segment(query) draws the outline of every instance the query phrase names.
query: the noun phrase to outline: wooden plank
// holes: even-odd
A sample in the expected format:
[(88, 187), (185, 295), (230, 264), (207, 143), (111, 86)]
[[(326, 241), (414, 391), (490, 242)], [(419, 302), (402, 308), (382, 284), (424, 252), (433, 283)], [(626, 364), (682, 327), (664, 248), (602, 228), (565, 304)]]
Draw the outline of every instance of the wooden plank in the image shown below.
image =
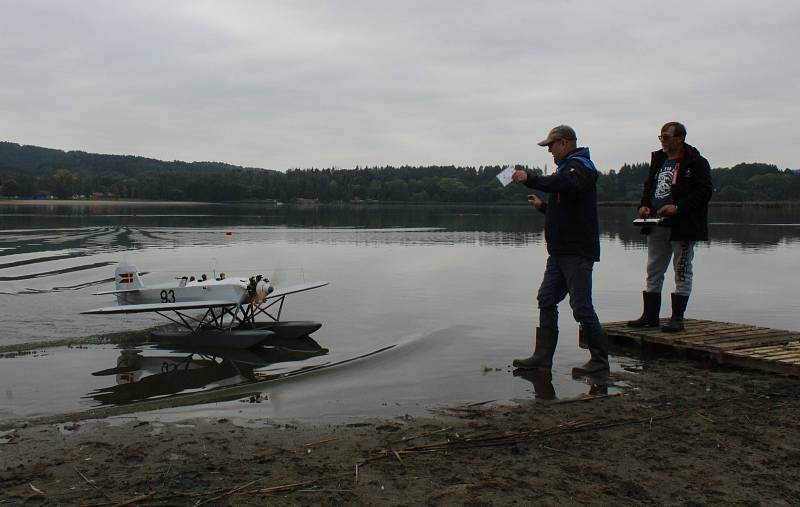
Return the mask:
[(796, 343), (798, 342), (791, 342), (787, 344), (771, 345), (739, 349), (735, 350), (737, 354), (747, 354), (760, 355), (778, 352), (793, 351), (791, 350), (800, 351), (800, 347)]
[(800, 352), (786, 352), (782, 353), (777, 351), (770, 354), (730, 354), (740, 357), (749, 357), (754, 359), (777, 360), (791, 358), (796, 357), (800, 357)]
[(707, 330), (700, 332), (691, 332), (688, 330), (681, 332), (673, 333), (673, 336), (684, 340), (705, 339), (712, 336), (726, 336), (762, 332), (773, 331), (766, 328), (759, 328), (743, 326), (739, 326), (737, 327), (728, 327), (711, 330)]
[(709, 346), (721, 345), (721, 344), (738, 342), (742, 343), (747, 342), (753, 342), (757, 347), (759, 340), (768, 341), (777, 337), (781, 338), (785, 344), (796, 340), (796, 337), (786, 334), (784, 331), (776, 330), (762, 332), (738, 335), (730, 335), (721, 337), (717, 340), (698, 343)]
[[(717, 343), (712, 346), (707, 347), (722, 351), (732, 350), (742, 348), (751, 348), (754, 344), (765, 345), (785, 344), (789, 342), (785, 336), (779, 335), (774, 336), (760, 337), (755, 340), (747, 340), (743, 341), (733, 340), (733, 341)], [(701, 347), (705, 349), (706, 347)]]
[(785, 345), (796, 341), (796, 337), (790, 335), (786, 335), (783, 331), (773, 331), (756, 334), (744, 335), (738, 335), (719, 337), (716, 339), (699, 342), (695, 344), (709, 347), (718, 346), (723, 348), (727, 344), (737, 343), (741, 344), (752, 343), (747, 348), (753, 348), (766, 346), (775, 344), (774, 338), (780, 338), (779, 344)]
[[(693, 319), (687, 319), (683, 321), (688, 331), (722, 330), (732, 328), (758, 328), (755, 326), (746, 324), (730, 323), (714, 321), (701, 321)], [(627, 322), (614, 322), (612, 323), (603, 323), (604, 330), (613, 329), (619, 332), (631, 332), (635, 333), (640, 332), (661, 332), (659, 328), (632, 328), (627, 326)], [(669, 319), (665, 318), (660, 320), (660, 324), (666, 324)]]
[(738, 349), (732, 352), (738, 355), (752, 353), (757, 355), (761, 353), (767, 353), (771, 351), (780, 350), (796, 349), (800, 350), (800, 342), (790, 342), (786, 344), (773, 345), (761, 346), (757, 346), (750, 348)]
[[(686, 329), (678, 333), (664, 333), (658, 328), (629, 328), (626, 321), (602, 324), (611, 338), (624, 338), (634, 340), (644, 345), (648, 344), (666, 346), (676, 350), (709, 354), (718, 362), (738, 366), (795, 375), (800, 375), (800, 332), (782, 330), (744, 324), (692, 319), (687, 319), (685, 323)], [(668, 319), (661, 319), (661, 324), (666, 323)]]
[(751, 337), (768, 336), (779, 334), (783, 336), (791, 337), (791, 334), (785, 331), (770, 329), (761, 329), (757, 330), (748, 330), (739, 332), (733, 331), (720, 333), (710, 334), (704, 337), (697, 339), (695, 343), (711, 344), (717, 341), (721, 342), (733, 339), (746, 339)]
[(751, 333), (757, 330), (750, 328), (741, 327), (739, 328), (728, 328), (724, 330), (697, 332), (686, 331), (674, 333), (665, 333), (657, 330), (652, 333), (647, 333), (647, 336), (667, 339), (678, 342), (695, 342), (705, 340), (712, 336), (729, 335), (735, 335)]
[(776, 351), (764, 354), (733, 354), (742, 357), (749, 357), (763, 359), (776, 360), (784, 358), (800, 357), (800, 351), (787, 350), (785, 351)]

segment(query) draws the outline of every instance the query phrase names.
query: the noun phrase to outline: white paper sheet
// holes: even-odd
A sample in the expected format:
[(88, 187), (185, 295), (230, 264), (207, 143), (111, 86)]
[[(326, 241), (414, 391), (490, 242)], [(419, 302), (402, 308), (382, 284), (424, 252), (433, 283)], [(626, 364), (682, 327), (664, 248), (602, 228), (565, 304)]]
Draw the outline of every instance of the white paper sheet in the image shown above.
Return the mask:
[(505, 167), (503, 171), (502, 171), (496, 175), (497, 178), (504, 187), (508, 185), (512, 180), (512, 176), (514, 172), (514, 166), (508, 165), (510, 166)]

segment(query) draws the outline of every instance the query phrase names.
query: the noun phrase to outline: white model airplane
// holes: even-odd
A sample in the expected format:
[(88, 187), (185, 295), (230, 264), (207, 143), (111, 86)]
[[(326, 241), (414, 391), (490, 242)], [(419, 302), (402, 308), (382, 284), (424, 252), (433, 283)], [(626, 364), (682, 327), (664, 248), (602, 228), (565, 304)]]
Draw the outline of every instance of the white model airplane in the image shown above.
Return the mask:
[[(118, 305), (88, 310), (80, 313), (87, 314), (115, 314), (153, 312), (162, 316), (185, 329), (178, 331), (160, 331), (151, 333), (158, 340), (164, 342), (175, 341), (199, 346), (214, 347), (248, 348), (262, 344), (269, 338), (286, 341), (308, 335), (321, 327), (321, 323), (301, 321), (280, 321), (284, 298), (288, 295), (318, 288), (326, 285), (330, 282), (314, 282), (295, 285), (275, 290), (268, 281), (260, 276), (247, 279), (220, 275), (219, 279), (204, 279), (196, 280), (183, 277), (178, 282), (147, 286), (143, 283), (135, 266), (123, 262), (115, 270), (116, 290), (95, 293), (95, 295), (116, 294)], [(187, 310), (206, 310), (200, 318), (187, 314)], [(268, 321), (256, 321), (260, 315), (267, 317)]]

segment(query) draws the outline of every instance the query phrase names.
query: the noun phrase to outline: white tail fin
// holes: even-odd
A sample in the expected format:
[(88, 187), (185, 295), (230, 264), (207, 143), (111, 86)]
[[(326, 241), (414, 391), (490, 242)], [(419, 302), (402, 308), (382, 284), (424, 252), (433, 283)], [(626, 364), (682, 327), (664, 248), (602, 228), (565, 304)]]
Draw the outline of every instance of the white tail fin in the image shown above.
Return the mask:
[(137, 268), (133, 265), (123, 262), (116, 267), (115, 274), (115, 282), (116, 290), (137, 289), (144, 287), (138, 272)]

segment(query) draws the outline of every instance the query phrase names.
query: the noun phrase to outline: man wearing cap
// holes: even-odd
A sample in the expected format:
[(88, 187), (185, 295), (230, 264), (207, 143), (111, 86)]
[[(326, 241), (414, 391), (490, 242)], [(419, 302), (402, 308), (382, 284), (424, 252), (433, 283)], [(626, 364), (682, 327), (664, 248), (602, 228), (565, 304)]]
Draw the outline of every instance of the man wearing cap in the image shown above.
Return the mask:
[(607, 372), (609, 368), (607, 339), (593, 307), (591, 294), (593, 264), (598, 261), (600, 252), (596, 189), (598, 172), (591, 160), (588, 147), (577, 147), (575, 131), (570, 126), (560, 125), (550, 130), (546, 139), (540, 142), (538, 146), (547, 146), (557, 166), (553, 174), (544, 176), (525, 170), (515, 170), (511, 180), (550, 194), (546, 204), (534, 196), (531, 201), (545, 216), (545, 237), (549, 254), (543, 279), (537, 296), (540, 313), (533, 355), (529, 358), (513, 360), (513, 366), (519, 368), (551, 368), (558, 337), (558, 304), (569, 294), (573, 316), (583, 329), (591, 356), (590, 362), (572, 370), (574, 374), (594, 374)]
[(648, 234), (648, 251), (646, 289), (643, 293), (643, 315), (637, 319), (628, 322), (629, 327), (658, 327), (661, 302), (661, 292), (666, 270), (672, 260), (675, 278), (675, 292), (671, 294), (672, 313), (669, 322), (660, 328), (665, 332), (675, 332), (684, 330), (683, 319), (691, 291), (693, 275), (692, 265), (695, 242), (709, 239), (707, 222), (708, 204), (713, 191), (709, 163), (695, 148), (685, 143), (686, 128), (676, 121), (664, 124), (658, 137), (662, 148), (652, 153), (649, 175), (645, 183), (642, 197), (638, 211), (641, 218), (661, 217), (667, 220), (652, 228), (643, 228), (642, 232)]

